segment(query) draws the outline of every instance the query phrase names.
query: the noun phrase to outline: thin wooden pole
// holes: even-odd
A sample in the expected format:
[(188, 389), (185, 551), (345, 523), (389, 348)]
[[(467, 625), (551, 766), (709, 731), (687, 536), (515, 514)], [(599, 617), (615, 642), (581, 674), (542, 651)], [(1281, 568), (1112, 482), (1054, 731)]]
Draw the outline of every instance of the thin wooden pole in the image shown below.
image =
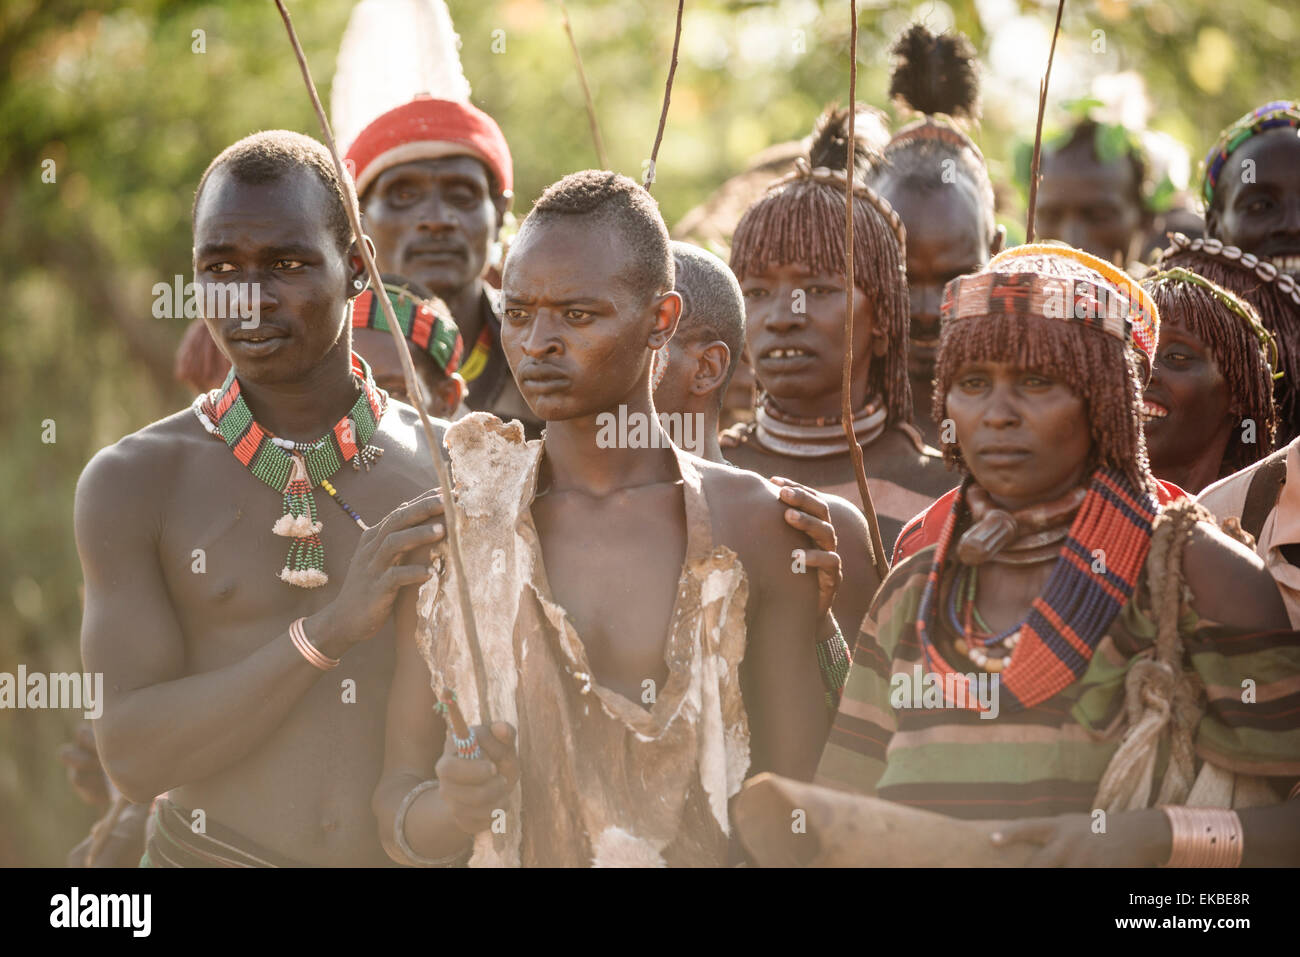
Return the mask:
[(348, 195), (345, 209), (373, 288), (397, 347), (407, 391), (418, 414), (432, 457), (442, 494), (448, 546), (457, 578), (458, 598), (475, 673), (480, 723), (491, 723), (486, 672), (458, 544), (457, 521), (448, 464), (443, 455), (442, 444), (436, 437), (424, 406), (424, 399), (408, 345), (397, 321), (391, 302), (385, 292), (381, 275), (363, 233), (357, 199), (350, 185), (351, 178), (346, 171), (290, 16), (282, 0), (274, 0), (287, 31), (328, 148), (335, 164), (337, 174)]

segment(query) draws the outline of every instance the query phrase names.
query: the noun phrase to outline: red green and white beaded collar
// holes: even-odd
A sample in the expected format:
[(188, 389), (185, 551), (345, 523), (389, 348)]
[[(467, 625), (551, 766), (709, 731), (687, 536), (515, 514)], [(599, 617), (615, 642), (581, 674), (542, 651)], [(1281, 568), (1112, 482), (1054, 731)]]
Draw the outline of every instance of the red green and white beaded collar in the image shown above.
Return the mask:
[(358, 470), (363, 466), (368, 471), (384, 450), (369, 444), (387, 407), (388, 394), (375, 384), (370, 367), (357, 353), (352, 353), (352, 373), (358, 378), (361, 392), (351, 410), (329, 432), (312, 442), (295, 442), (277, 437), (253, 420), (233, 367), (221, 388), (196, 396), (191, 409), (209, 434), (224, 441), (242, 465), (263, 482), (283, 495), (284, 513), (272, 526), (273, 533), (293, 540), (279, 579), (297, 587), (316, 588), (329, 582), (324, 569), (324, 552), (312, 487), (323, 484), (348, 461)]

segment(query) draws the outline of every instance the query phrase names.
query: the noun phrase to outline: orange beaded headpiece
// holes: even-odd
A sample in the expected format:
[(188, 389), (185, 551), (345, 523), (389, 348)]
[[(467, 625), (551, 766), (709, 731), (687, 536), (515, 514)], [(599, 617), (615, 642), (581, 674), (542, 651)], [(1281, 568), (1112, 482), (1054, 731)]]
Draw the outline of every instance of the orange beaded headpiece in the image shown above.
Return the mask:
[[(947, 417), (946, 398), (959, 369), (969, 361), (1011, 361), (1039, 371), (1063, 383), (1086, 402), (1094, 463), (1123, 472), (1135, 488), (1152, 487), (1142, 427), (1143, 376), (1149, 376), (1158, 333), (1158, 312), (1149, 294), (1115, 267), (1069, 246), (1029, 243), (995, 256), (981, 272), (952, 280), (945, 289), (932, 411), (937, 423)], [(945, 457), (961, 465), (960, 449), (952, 441), (944, 445)]]
[(1010, 248), (993, 257), (987, 268), (993, 270), (1001, 263), (1014, 258), (1041, 256), (1056, 256), (1076, 261), (1097, 273), (1114, 286), (1124, 302), (1125, 319), (1130, 330), (1124, 338), (1146, 358), (1148, 372), (1151, 368), (1158, 339), (1159, 320), (1158, 311), (1150, 295), (1136, 280), (1112, 264), (1082, 250), (1061, 244), (1049, 243), (1033, 243)]

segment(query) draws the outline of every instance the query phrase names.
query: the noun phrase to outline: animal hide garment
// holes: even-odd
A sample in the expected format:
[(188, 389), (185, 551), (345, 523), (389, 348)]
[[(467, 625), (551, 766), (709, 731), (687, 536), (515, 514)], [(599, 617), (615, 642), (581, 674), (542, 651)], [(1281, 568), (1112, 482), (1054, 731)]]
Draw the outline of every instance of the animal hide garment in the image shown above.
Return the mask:
[[(486, 665), (490, 709), (494, 720), (510, 722), (516, 729), (522, 780), (505, 808), (503, 827), (478, 835), (470, 866), (684, 866), (725, 864), (729, 832), (728, 799), (738, 791), (749, 764), (749, 730), (737, 673), (744, 653), (748, 582), (737, 557), (729, 548), (712, 546), (709, 515), (698, 472), (689, 456), (674, 449), (683, 478), (687, 523), (687, 552), (664, 649), (670, 677), (649, 710), (595, 681), (581, 639), (548, 588), (538, 533), (531, 514), (543, 443), (526, 441), (518, 423), (505, 424), (487, 413), (475, 412), (451, 426), (445, 435), (455, 477), (459, 545)], [(435, 688), (454, 687), (467, 721), (478, 724), (480, 711), (463, 622), (453, 597), (457, 591), (453, 562), (443, 562), (441, 572), (420, 590), (418, 640)]]

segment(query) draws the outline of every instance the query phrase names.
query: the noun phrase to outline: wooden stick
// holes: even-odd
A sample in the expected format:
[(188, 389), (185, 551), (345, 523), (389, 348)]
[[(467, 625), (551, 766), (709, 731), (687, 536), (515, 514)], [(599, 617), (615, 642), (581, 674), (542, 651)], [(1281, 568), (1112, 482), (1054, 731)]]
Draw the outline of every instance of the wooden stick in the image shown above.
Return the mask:
[[(1006, 822), (964, 820), (875, 798), (789, 779), (765, 772), (748, 780), (731, 803), (736, 832), (754, 864), (761, 866), (788, 867), (1024, 867), (1037, 850), (1034, 844), (1019, 842), (1000, 847), (992, 844), (990, 836)], [(797, 830), (790, 825), (797, 811), (805, 826)]]
[(1047, 94), (1056, 43), (1059, 34), (1065, 0), (1059, 0), (1053, 36), (1044, 77), (1039, 86), (1039, 102), (1033, 151), (1032, 156), (1026, 232), (1026, 244), (1034, 242), (1035, 228), (1036, 201), (1041, 153), (1042, 130), (1045, 112)]
[(854, 313), (854, 266), (855, 148), (857, 20), (857, 0), (850, 0), (851, 14), (849, 111), (846, 168), (846, 218), (845, 222), (846, 272), (846, 308), (844, 324), (844, 351), (841, 392), (841, 420), (847, 439), (865, 515), (868, 523), (873, 555), (872, 560), (879, 579), (883, 581), (890, 568), (885, 554), (878, 518), (872, 502), (865, 470), (864, 457), (853, 427), (852, 396)]
[(590, 129), (598, 161), (602, 169), (609, 169), (609, 163), (602, 139), (592, 96), (588, 84), (580, 53), (574, 36), (564, 0), (560, 0), (563, 23), (574, 57), (580, 82), (584, 96)]
[(442, 443), (437, 440), (424, 407), (424, 399), (406, 340), (397, 321), (391, 302), (384, 289), (382, 278), (362, 230), (358, 201), (336, 145), (329, 122), (321, 103), (300, 43), (283, 0), (274, 0), (285, 25), (328, 148), (334, 161), (337, 174), (347, 194), (346, 211), (373, 288), (397, 347), (408, 394), (412, 399), (429, 446), (439, 483), (443, 491), (444, 511), (448, 545), (457, 578), (459, 601), (475, 673), (480, 723), (490, 723), (486, 672), (458, 544), (456, 517), (448, 464), (443, 456)]
[(654, 181), (658, 153), (664, 132), (671, 95), (673, 81), (678, 62), (678, 52), (681, 35), (684, 0), (678, 0), (676, 19), (675, 35), (669, 72), (667, 78), (660, 118), (649, 164), (643, 184), (644, 188), (649, 192)]

